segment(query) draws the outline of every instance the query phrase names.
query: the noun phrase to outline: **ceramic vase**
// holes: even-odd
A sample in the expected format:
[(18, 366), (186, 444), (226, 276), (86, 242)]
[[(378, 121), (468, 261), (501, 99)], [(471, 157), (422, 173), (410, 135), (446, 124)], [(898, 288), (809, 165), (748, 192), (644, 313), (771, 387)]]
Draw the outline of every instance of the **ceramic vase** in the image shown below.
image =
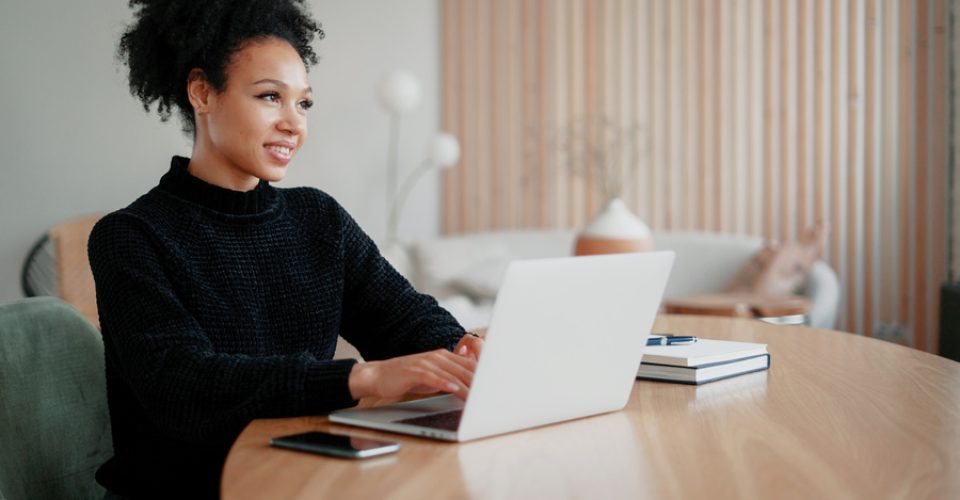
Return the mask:
[(579, 256), (588, 255), (635, 252), (653, 250), (651, 232), (648, 226), (629, 210), (624, 202), (619, 198), (614, 198), (609, 201), (596, 217), (592, 219), (578, 236), (575, 246), (574, 253)]

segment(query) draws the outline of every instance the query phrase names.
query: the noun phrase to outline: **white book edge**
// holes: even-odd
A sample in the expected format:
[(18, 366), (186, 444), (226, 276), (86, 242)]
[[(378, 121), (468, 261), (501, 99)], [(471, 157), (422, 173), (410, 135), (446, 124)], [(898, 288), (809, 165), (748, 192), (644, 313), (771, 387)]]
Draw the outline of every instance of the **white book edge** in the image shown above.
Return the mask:
[(755, 357), (699, 368), (641, 364), (637, 373), (638, 378), (673, 381), (703, 383), (718, 379), (767, 369), (769, 365), (769, 355), (760, 355)]
[(683, 345), (647, 346), (643, 353), (641, 363), (667, 365), (685, 367), (694, 367), (737, 360), (761, 355), (768, 354), (767, 344), (732, 341), (726, 341), (707, 339), (700, 339), (697, 343)]

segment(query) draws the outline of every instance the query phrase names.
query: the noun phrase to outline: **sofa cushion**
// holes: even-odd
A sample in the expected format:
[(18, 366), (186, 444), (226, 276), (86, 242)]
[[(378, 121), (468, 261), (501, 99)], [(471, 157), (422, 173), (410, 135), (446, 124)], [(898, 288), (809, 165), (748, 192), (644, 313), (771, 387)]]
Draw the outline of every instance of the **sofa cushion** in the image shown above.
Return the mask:
[(697, 232), (675, 231), (676, 232), (653, 232), (653, 243), (658, 250), (669, 250), (675, 252), (675, 262), (664, 294), (665, 298), (720, 292), (733, 277), (738, 270), (750, 260), (751, 255), (762, 247), (762, 239), (757, 237), (705, 232)]
[(415, 283), (420, 292), (429, 294), (439, 299), (443, 299), (459, 293), (455, 284), (458, 279), (463, 280), (473, 270), (492, 261), (509, 261), (511, 257), (505, 245), (495, 239), (480, 240), (469, 238), (447, 238), (427, 240), (413, 244), (411, 255), (416, 271)]
[(797, 292), (804, 283), (814, 264), (820, 258), (827, 234), (827, 227), (822, 224), (817, 224), (804, 231), (797, 240), (784, 243), (768, 243), (745, 264), (739, 270), (726, 287), (726, 291), (735, 292), (748, 292), (773, 296), (789, 295)]
[(479, 263), (471, 268), (466, 270), (452, 280), (451, 284), (454, 289), (476, 300), (487, 299), (491, 300), (495, 298), (504, 279), (507, 268), (511, 260), (507, 254), (500, 258), (492, 258)]
[[(567, 256), (571, 255), (576, 234), (570, 230), (512, 230), (447, 236), (416, 242), (410, 248), (411, 259), (416, 270), (414, 281), (419, 291), (433, 295), (441, 299), (464, 292), (477, 297), (491, 297), (490, 292), (498, 289), (507, 265), (511, 260)], [(492, 272), (493, 276), (479, 276), (485, 272)]]

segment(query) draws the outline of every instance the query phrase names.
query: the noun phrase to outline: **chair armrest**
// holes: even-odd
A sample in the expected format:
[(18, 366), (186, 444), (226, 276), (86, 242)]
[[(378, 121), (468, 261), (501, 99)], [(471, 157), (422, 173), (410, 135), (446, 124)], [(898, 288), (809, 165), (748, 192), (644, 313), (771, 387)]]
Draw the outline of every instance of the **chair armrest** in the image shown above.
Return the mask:
[(830, 329), (835, 328), (841, 300), (840, 284), (837, 276), (831, 267), (824, 261), (816, 261), (812, 267), (809, 273), (805, 284), (800, 293), (808, 299), (811, 305), (810, 314), (810, 327)]

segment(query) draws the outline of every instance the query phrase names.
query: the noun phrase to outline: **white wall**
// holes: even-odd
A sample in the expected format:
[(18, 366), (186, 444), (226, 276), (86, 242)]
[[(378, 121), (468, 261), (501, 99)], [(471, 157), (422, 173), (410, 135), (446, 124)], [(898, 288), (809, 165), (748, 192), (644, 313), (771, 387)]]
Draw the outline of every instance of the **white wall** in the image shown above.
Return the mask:
[[(52, 224), (78, 215), (121, 208), (152, 187), (168, 167), (171, 154), (189, 155), (190, 145), (174, 118), (163, 125), (155, 113), (147, 114), (127, 90), (124, 67), (115, 59), (117, 38), (132, 16), (126, 2), (113, 0), (4, 0), (0, 5), (0, 142), (2, 177), (0, 184), (0, 301), (20, 297), (19, 275), (21, 264), (32, 243)], [(281, 186), (311, 185), (333, 194), (376, 240), (385, 235), (384, 175), (388, 129), (387, 117), (375, 98), (378, 80), (392, 69), (407, 68), (422, 79), (424, 97), (421, 107), (404, 117), (400, 146), (400, 170), (409, 171), (423, 158), (426, 145), (439, 125), (438, 48), (438, 6), (436, 0), (311, 0), (312, 12), (323, 24), (328, 37), (316, 45), (321, 61), (309, 73), (317, 104), (310, 116), (310, 137)], [(400, 236), (411, 238), (436, 234), (439, 229), (439, 181), (431, 176), (419, 184), (410, 199), (400, 225)]]

